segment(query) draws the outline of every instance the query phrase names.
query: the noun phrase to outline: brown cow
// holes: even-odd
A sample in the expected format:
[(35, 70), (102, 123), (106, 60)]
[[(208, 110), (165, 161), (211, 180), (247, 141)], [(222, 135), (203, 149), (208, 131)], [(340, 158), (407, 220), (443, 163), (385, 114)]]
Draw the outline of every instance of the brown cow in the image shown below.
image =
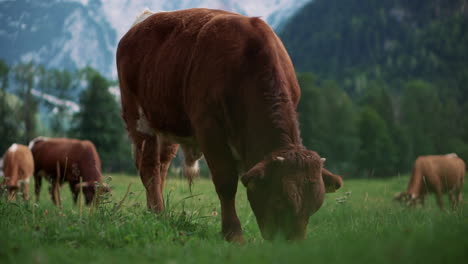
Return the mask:
[[(53, 184), (50, 190), (53, 202), (57, 205), (60, 203), (58, 195), (58, 189), (64, 182), (68, 182), (75, 204), (81, 187), (87, 204), (91, 204), (96, 192), (96, 182), (101, 184), (101, 162), (95, 147), (93, 143), (87, 140), (82, 140), (63, 138), (48, 138), (40, 137), (33, 140), (29, 145), (33, 155), (35, 164), (35, 171), (34, 175), (35, 181), (35, 194), (38, 201), (40, 193), (43, 175)], [(106, 187), (104, 190), (109, 191)]]
[(29, 189), (29, 182), (32, 175), (34, 171), (34, 163), (33, 158), (31, 152), (28, 147), (20, 144), (12, 144), (9, 149), (5, 153), (3, 159), (3, 168), (4, 180), (1, 185), (2, 189), (7, 188), (9, 193), (8, 200), (13, 200), (17, 192), (20, 188), (23, 195), (23, 199), (26, 200), (28, 199)]
[(466, 167), (465, 162), (455, 154), (449, 154), (445, 155), (441, 155), (421, 156), (417, 158), (414, 164), (411, 178), (408, 184), (406, 192), (400, 193), (395, 196), (395, 200), (407, 202), (413, 206), (418, 202), (424, 203), (425, 195), (431, 192), (435, 193), (438, 205), (441, 209), (443, 208), (442, 197), (442, 193), (448, 192), (453, 210), (462, 200), (462, 192)]
[(121, 91), (122, 115), (135, 148), (135, 162), (146, 190), (148, 208), (159, 213), (164, 207), (162, 194), (168, 166), (180, 144), (184, 152), (186, 166), (185, 173), (190, 179), (195, 174), (197, 161), (203, 153), (210, 169), (215, 187), (221, 203), (223, 237), (230, 241), (243, 242), (242, 230), (235, 208), (235, 197), (239, 176), (244, 172), (241, 179), (247, 190), (248, 198), (264, 238), (270, 239), (279, 234), (288, 239), (304, 239), (309, 216), (320, 208), (324, 198), (325, 188), (321, 173), (323, 162), (317, 153), (304, 148), (301, 141), (296, 109), (300, 94), (300, 90), (291, 61), (281, 41), (267, 24), (259, 18), (251, 18), (221, 10), (199, 9), (189, 9), (180, 11), (156, 13), (149, 16), (144, 14), (119, 42), (117, 53), (117, 65)]

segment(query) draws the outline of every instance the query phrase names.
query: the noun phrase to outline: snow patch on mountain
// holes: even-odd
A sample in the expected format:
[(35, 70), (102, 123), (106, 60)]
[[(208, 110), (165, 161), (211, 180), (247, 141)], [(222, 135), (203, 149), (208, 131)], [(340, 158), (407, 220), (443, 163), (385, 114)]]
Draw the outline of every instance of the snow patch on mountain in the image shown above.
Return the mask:
[(101, 0), (104, 14), (112, 26), (116, 31), (119, 39), (128, 30), (137, 16), (146, 8), (156, 11), (170, 11), (191, 8), (204, 8), (221, 9), (238, 13), (249, 16), (261, 17), (270, 24), (273, 28), (277, 28), (296, 11), (311, 0), (278, 0), (274, 1), (268, 0), (259, 0), (255, 1), (251, 0), (188, 0), (177, 1), (157, 0), (142, 0), (138, 1), (124, 0)]
[(96, 69), (107, 77), (116, 79), (115, 54), (118, 41), (127, 32), (138, 15), (146, 8), (156, 11), (168, 11), (199, 7), (228, 10), (249, 16), (260, 17), (277, 30), (296, 11), (311, 0), (182, 0), (178, 1), (168, 0), (40, 0), (18, 0), (10, 1), (0, 0), (0, 58), (6, 60), (10, 64), (33, 61), (48, 68), (55, 68), (71, 70), (90, 66)]

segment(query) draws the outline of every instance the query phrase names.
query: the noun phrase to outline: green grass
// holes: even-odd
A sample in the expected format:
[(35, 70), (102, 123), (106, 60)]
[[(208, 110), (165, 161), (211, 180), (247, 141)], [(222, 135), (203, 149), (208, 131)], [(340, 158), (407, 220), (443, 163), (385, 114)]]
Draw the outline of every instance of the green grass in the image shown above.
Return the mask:
[[(308, 228), (308, 238), (302, 242), (265, 241), (261, 238), (256, 222), (246, 198), (245, 190), (240, 184), (237, 202), (237, 207), (247, 241), (245, 245), (230, 244), (222, 240), (220, 233), (220, 206), (211, 180), (196, 180), (191, 195), (186, 180), (169, 179), (165, 192), (167, 209), (162, 215), (156, 216), (145, 211), (145, 195), (139, 178), (122, 175), (112, 175), (111, 185), (114, 189), (112, 195), (96, 209), (85, 207), (80, 214), (80, 207), (72, 205), (68, 186), (62, 187), (63, 211), (53, 206), (46, 187), (43, 187), (40, 203), (12, 203), (0, 202), (0, 263), (85, 263), (89, 262), (130, 263), (307, 263), (466, 263), (468, 259), (468, 202), (464, 203), (456, 212), (440, 211), (436, 206), (433, 196), (429, 197), (425, 208), (407, 209), (391, 201), (394, 193), (405, 189), (407, 177), (394, 178), (389, 180), (347, 180), (341, 191), (328, 195), (321, 209), (311, 219)], [(121, 207), (117, 206), (125, 194), (129, 184), (131, 184), (129, 195)], [(448, 199), (444, 199), (445, 204), (448, 209)], [(466, 186), (464, 194), (468, 194)]]

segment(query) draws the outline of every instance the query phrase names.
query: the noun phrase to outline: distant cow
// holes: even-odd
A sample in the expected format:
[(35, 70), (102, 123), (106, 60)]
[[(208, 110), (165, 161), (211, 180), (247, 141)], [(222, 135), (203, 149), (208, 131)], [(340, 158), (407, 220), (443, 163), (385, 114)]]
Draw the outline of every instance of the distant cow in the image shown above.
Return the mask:
[(28, 147), (23, 145), (17, 144), (12, 144), (10, 148), (6, 151), (3, 157), (3, 170), (4, 180), (1, 185), (2, 185), (2, 189), (4, 188), (8, 189), (8, 199), (13, 200), (16, 193), (20, 188), (23, 195), (23, 199), (26, 200), (28, 199), (29, 189), (29, 182), (32, 175), (34, 171), (34, 163), (33, 158), (31, 152)]
[(196, 172), (197, 162), (203, 153), (210, 169), (213, 181), (221, 203), (223, 236), (230, 241), (243, 242), (242, 230), (235, 208), (235, 197), (239, 176), (246, 187), (248, 198), (264, 238), (270, 239), (279, 234), (288, 239), (301, 239), (305, 237), (309, 216), (320, 208), (324, 198), (325, 188), (321, 172), (323, 162), (317, 152), (306, 150), (301, 141), (296, 109), (300, 96), (300, 90), (292, 63), (281, 41), (267, 24), (259, 18), (251, 18), (227, 11), (204, 9), (189, 9), (180, 11), (143, 14), (119, 42), (117, 53), (117, 65), (121, 91), (122, 115), (135, 148), (135, 162), (146, 190), (148, 208), (159, 213), (164, 207), (162, 194), (168, 166), (180, 144), (184, 152), (186, 167), (184, 171), (191, 179)]
[(443, 209), (442, 194), (448, 192), (452, 207), (455, 208), (462, 200), (462, 192), (466, 167), (465, 162), (455, 154), (443, 155), (421, 156), (417, 158), (414, 164), (411, 177), (406, 192), (400, 193), (395, 197), (396, 200), (408, 202), (410, 205), (414, 205), (418, 202), (424, 203), (425, 195), (432, 192), (436, 194), (436, 199), (439, 207)]
[[(35, 171), (34, 175), (35, 181), (35, 190), (36, 198), (39, 198), (43, 175), (52, 183), (51, 194), (53, 202), (57, 205), (60, 203), (58, 195), (58, 190), (63, 182), (68, 182), (75, 204), (81, 187), (85, 198), (86, 204), (90, 204), (95, 196), (96, 190), (96, 182), (101, 184), (101, 162), (95, 147), (93, 143), (87, 140), (82, 140), (63, 138), (49, 138), (39, 137), (30, 142), (29, 146), (33, 154), (35, 165)], [(107, 187), (103, 190), (107, 191)]]

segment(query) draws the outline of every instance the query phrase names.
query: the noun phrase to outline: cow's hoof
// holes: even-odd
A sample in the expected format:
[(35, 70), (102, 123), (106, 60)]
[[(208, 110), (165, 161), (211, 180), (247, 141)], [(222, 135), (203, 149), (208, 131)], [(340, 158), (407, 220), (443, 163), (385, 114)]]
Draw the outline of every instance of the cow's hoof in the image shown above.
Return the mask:
[(238, 236), (234, 236), (229, 240), (227, 241), (242, 245), (245, 244), (245, 238), (244, 240), (243, 235), (236, 235)]
[(238, 234), (232, 233), (224, 235), (224, 237), (226, 241), (238, 244), (245, 244), (245, 240), (242, 234), (236, 233)]

